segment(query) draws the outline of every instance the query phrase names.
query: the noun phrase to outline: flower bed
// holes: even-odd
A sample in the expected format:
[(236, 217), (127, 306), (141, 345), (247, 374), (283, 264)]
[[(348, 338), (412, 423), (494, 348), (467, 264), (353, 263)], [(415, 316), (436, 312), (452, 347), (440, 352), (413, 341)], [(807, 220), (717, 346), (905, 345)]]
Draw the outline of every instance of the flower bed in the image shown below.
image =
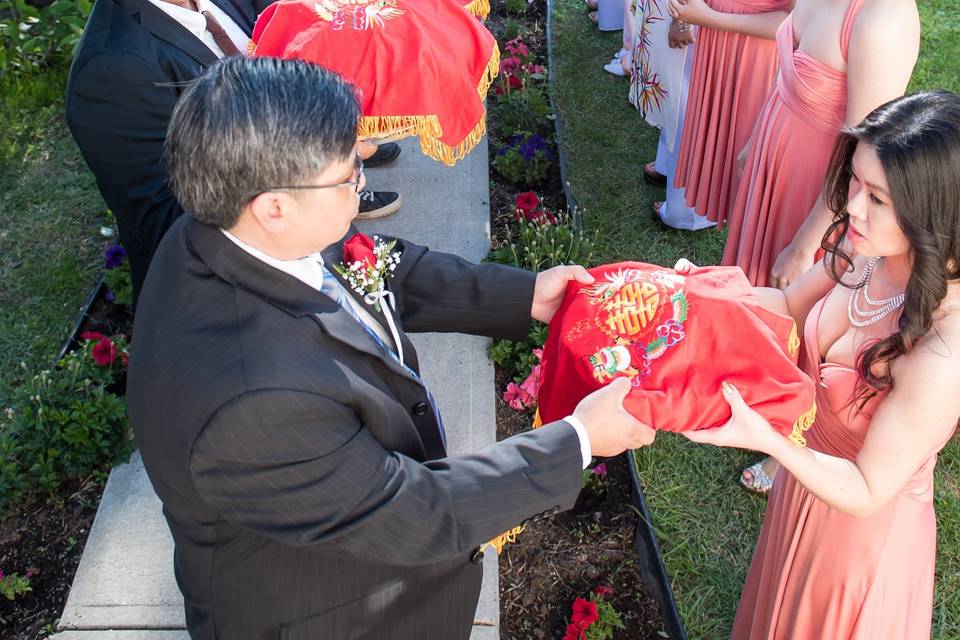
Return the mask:
[[(584, 488), (573, 510), (527, 526), (515, 543), (506, 545), (500, 559), (500, 631), (502, 640), (538, 638), (586, 639), (615, 638), (666, 638), (657, 599), (649, 592), (648, 560), (641, 556), (635, 543), (638, 524), (628, 463), (623, 455), (586, 470)], [(490, 140), (492, 249), (488, 260), (539, 271), (560, 264), (592, 264), (595, 238), (579, 229), (579, 219), (565, 198), (561, 173), (562, 154), (556, 143), (547, 82), (546, 2), (494, 2), (488, 24), (500, 43), (504, 62), (488, 103)], [(495, 341), (489, 352), (497, 367), (498, 439), (530, 429), (539, 385), (539, 360), (547, 326), (535, 322), (526, 342)]]
[(81, 316), (52, 367), (31, 376), (27, 371), (0, 417), (0, 557), (0, 623), (5, 639), (30, 640), (52, 633), (65, 604), (110, 468), (127, 457), (133, 448), (123, 397), (127, 356), (127, 342), (132, 318), (125, 304), (129, 279), (123, 250), (113, 246), (106, 250), (107, 276), (94, 287)]

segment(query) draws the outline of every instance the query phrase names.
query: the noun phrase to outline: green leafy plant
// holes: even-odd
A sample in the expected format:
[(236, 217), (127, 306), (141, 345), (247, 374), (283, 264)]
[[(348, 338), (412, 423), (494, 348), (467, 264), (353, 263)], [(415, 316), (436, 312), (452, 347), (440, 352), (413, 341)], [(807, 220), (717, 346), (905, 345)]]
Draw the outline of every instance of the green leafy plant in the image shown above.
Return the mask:
[(0, 569), (0, 594), (12, 601), (21, 596), (32, 591), (30, 584), (29, 576), (22, 576), (17, 573), (6, 574)]
[(571, 607), (570, 621), (566, 628), (563, 640), (611, 640), (615, 630), (625, 628), (620, 615), (607, 599), (613, 593), (613, 589), (607, 586), (600, 585), (590, 594), (589, 599), (577, 597)]
[(599, 463), (594, 467), (583, 470), (583, 489), (593, 494), (598, 495), (605, 493), (609, 484), (607, 477), (607, 469), (605, 463)]
[(0, 74), (33, 72), (51, 66), (69, 64), (79, 43), (88, 16), (92, 8), (92, 0), (55, 0), (46, 6), (38, 7), (21, 0), (8, 0), (6, 9), (0, 13)]
[(545, 139), (541, 134), (524, 131), (511, 136), (506, 143), (498, 148), (491, 163), (501, 176), (511, 183), (532, 186), (536, 185), (543, 181), (554, 160), (554, 155)]
[(593, 255), (594, 235), (588, 235), (572, 227), (568, 217), (563, 214), (557, 214), (557, 224), (544, 224), (535, 220), (520, 219), (512, 229), (509, 241), (491, 252), (488, 256), (488, 261), (506, 264), (534, 271), (541, 271), (554, 266), (576, 264), (589, 266)]
[(508, 371), (514, 382), (520, 383), (529, 376), (533, 367), (539, 364), (539, 356), (534, 352), (546, 343), (548, 328), (546, 324), (533, 321), (527, 339), (523, 341), (514, 341), (503, 339), (495, 340), (488, 350), (488, 355), (494, 363)]
[(508, 14), (521, 14), (526, 11), (528, 4), (528, 0), (505, 0), (505, 9)]
[(133, 305), (133, 294), (128, 255), (124, 248), (118, 243), (107, 248), (105, 252), (105, 266), (104, 281), (107, 287), (107, 300), (115, 305), (128, 306)]
[(84, 346), (66, 355), (52, 370), (45, 370), (27, 380), (15, 390), (9, 407), (0, 417), (0, 482), (11, 491), (0, 494), (0, 510), (12, 503), (27, 486), (47, 493), (55, 491), (65, 479), (87, 476), (104, 464), (115, 462), (132, 450), (125, 401), (110, 389), (120, 381), (126, 366), (126, 342), (121, 338), (110, 338), (93, 333), (84, 335)]

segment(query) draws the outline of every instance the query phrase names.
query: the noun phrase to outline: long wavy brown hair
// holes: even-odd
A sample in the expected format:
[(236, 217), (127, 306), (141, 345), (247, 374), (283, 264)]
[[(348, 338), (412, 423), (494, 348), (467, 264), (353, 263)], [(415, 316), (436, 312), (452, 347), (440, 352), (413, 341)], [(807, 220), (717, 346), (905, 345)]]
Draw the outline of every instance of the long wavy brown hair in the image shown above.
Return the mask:
[(857, 369), (864, 387), (857, 395), (863, 401), (893, 384), (888, 365), (896, 358), (910, 351), (932, 328), (935, 313), (946, 295), (948, 281), (960, 278), (960, 96), (948, 91), (935, 91), (904, 96), (878, 107), (856, 127), (843, 129), (838, 139), (826, 179), (824, 199), (834, 218), (822, 241), (822, 248), (827, 252), (825, 263), (835, 281), (849, 288), (856, 287), (842, 280), (852, 267), (852, 258), (841, 246), (849, 226), (849, 215), (846, 210), (849, 184), (852, 174), (852, 157), (859, 142), (870, 145), (876, 153), (883, 168), (900, 228), (909, 241), (912, 267), (905, 291), (905, 299), (898, 323), (898, 331), (862, 350), (857, 360)]

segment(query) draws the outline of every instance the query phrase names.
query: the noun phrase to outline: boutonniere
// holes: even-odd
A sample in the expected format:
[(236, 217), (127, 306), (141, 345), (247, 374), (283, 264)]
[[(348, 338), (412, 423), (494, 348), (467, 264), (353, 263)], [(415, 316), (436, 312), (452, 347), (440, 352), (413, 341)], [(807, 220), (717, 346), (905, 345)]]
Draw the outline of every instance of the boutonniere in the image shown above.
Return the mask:
[(357, 294), (361, 295), (367, 304), (372, 304), (377, 311), (381, 312), (381, 300), (386, 297), (386, 279), (391, 277), (400, 259), (400, 252), (394, 250), (397, 241), (384, 242), (375, 235), (373, 239), (361, 233), (357, 233), (344, 243), (342, 263), (333, 266), (337, 272)]

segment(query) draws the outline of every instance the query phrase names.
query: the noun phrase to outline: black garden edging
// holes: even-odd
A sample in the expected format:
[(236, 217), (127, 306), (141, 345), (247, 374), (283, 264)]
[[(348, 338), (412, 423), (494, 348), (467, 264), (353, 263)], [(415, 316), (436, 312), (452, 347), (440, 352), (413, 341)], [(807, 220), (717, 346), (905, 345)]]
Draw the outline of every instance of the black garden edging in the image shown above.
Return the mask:
[(659, 605), (665, 630), (672, 640), (686, 640), (687, 638), (681, 618), (674, 599), (671, 586), (652, 524), (652, 517), (644, 497), (643, 487), (637, 470), (633, 452), (629, 450), (622, 454), (626, 457), (632, 481), (631, 497), (633, 505), (640, 515), (634, 542), (639, 555), (645, 584)]
[(550, 107), (554, 116), (554, 129), (556, 146), (558, 151), (558, 160), (561, 182), (567, 204), (567, 209), (571, 222), (575, 229), (582, 230), (583, 226), (582, 213), (572, 191), (568, 178), (568, 166), (566, 154), (561, 143), (564, 127), (563, 120), (556, 106), (552, 88), (554, 80), (553, 61), (553, 31), (552, 24), (553, 20), (554, 0), (547, 0), (546, 32), (547, 48), (548, 94)]
[(80, 344), (80, 335), (84, 330), (89, 321), (91, 312), (95, 304), (100, 300), (104, 300), (108, 289), (105, 283), (105, 279), (102, 275), (91, 290), (73, 327), (68, 337), (56, 357), (54, 363), (59, 362), (69, 352), (76, 349)]

